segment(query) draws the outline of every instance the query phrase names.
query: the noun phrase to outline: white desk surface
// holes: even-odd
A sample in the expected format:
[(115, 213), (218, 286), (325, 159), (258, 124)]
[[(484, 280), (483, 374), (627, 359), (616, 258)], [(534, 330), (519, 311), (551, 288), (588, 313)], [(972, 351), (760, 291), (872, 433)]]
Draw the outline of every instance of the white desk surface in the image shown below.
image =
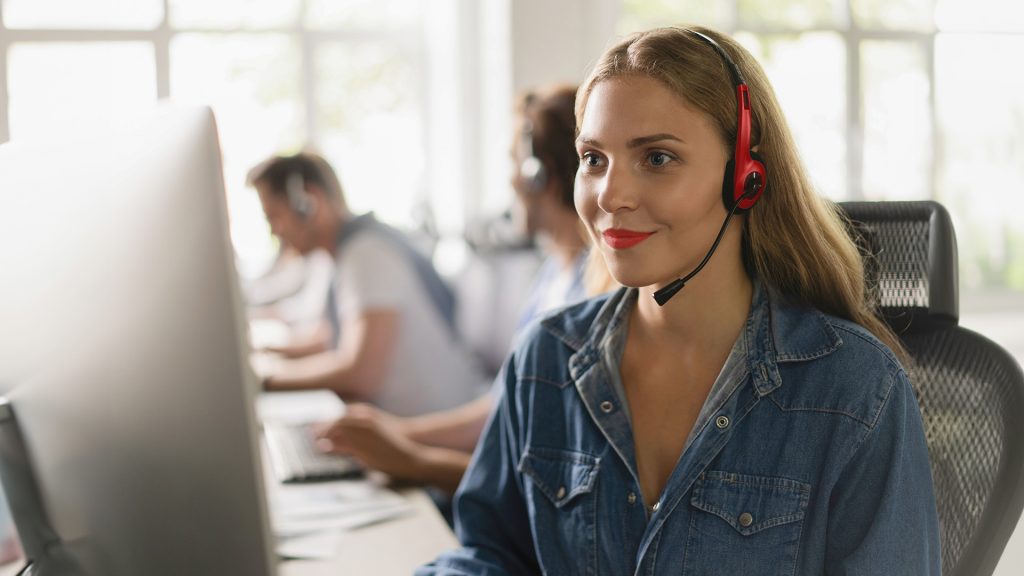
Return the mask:
[(281, 563), (278, 576), (334, 576), (362, 574), (377, 576), (410, 576), (415, 568), (432, 560), (441, 552), (458, 546), (457, 540), (425, 492), (416, 488), (399, 492), (415, 507), (415, 514), (356, 529), (348, 533), (339, 547), (335, 558), (324, 561), (293, 560)]
[[(277, 576), (339, 576), (350, 575), (395, 576), (410, 576), (415, 568), (435, 558), (440, 552), (457, 546), (457, 541), (441, 516), (425, 493), (418, 489), (410, 489), (399, 492), (403, 497), (407, 498), (415, 510), (413, 514), (373, 525), (355, 529), (347, 533), (335, 557), (329, 560), (292, 560), (280, 563)], [(0, 567), (0, 576), (15, 576), (21, 567), (21, 562)]]

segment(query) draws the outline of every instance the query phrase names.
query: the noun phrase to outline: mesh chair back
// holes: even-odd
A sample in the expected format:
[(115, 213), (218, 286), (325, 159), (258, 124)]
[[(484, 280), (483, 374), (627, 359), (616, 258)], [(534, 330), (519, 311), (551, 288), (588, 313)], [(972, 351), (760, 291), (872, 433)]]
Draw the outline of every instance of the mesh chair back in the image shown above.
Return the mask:
[(956, 243), (950, 216), (939, 203), (929, 202), (854, 202), (840, 204), (859, 234), (858, 241), (869, 253), (866, 269), (882, 314), (904, 342), (914, 364), (909, 369), (924, 421), (936, 494), (941, 533), (943, 574), (958, 576), (991, 576), (1024, 506), (1024, 380), (1019, 364), (1003, 348), (982, 336), (958, 326)]

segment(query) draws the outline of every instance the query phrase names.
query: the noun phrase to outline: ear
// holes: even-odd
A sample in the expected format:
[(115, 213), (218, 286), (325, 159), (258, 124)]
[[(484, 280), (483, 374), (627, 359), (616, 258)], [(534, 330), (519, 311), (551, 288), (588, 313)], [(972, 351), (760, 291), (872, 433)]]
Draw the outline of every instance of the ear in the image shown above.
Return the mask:
[(306, 196), (309, 202), (310, 208), (309, 213), (310, 217), (314, 215), (329, 202), (326, 191), (320, 185), (310, 182), (306, 182)]

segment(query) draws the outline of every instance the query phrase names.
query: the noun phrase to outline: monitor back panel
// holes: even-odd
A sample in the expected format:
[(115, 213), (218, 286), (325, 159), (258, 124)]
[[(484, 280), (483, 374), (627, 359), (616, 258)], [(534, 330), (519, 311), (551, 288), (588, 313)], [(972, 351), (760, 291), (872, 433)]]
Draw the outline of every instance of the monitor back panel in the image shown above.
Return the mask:
[(151, 115), (103, 134), (0, 147), (0, 377), (0, 391), (10, 398), (26, 443), (47, 512), (66, 548), (93, 574), (116, 576), (204, 574), (269, 575), (273, 572), (253, 413), (254, 378), (247, 366), (243, 315), (229, 240), (219, 150), (213, 116), (208, 110), (163, 108)]

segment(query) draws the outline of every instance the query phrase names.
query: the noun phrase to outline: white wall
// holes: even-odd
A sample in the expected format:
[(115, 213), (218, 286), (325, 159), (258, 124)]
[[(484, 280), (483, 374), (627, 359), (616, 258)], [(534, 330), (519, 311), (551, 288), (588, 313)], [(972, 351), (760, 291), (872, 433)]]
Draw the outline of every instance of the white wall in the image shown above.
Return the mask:
[(513, 78), (512, 86), (517, 91), (541, 84), (558, 81), (567, 82), (580, 82), (601, 53), (612, 42), (620, 4), (613, 0), (514, 0), (512, 4), (511, 20), (513, 52), (511, 71)]
[(580, 83), (604, 49), (613, 42), (619, 4), (617, 0), (480, 0), (477, 18), (479, 69), (477, 90), (482, 104), (479, 108), (480, 120), (476, 134), (480, 147), (478, 183), (479, 197), (467, 201), (473, 213), (494, 214), (507, 206), (509, 201), (509, 149), (511, 141), (512, 111), (516, 95), (527, 89), (550, 83)]

